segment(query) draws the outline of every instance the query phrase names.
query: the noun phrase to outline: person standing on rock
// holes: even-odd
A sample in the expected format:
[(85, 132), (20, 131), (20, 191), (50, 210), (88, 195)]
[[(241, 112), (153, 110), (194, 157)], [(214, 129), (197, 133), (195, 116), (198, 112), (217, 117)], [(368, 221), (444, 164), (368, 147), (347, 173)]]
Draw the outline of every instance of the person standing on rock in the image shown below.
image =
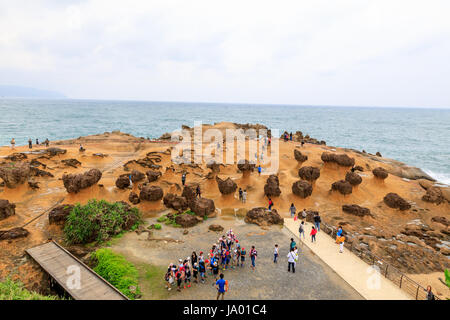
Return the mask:
[(46, 140), (44, 142), (45, 146), (48, 147), (49, 147), (49, 142), (50, 142), (48, 138), (46, 138)]
[(317, 231), (313, 225), (310, 235), (311, 237), (311, 242), (315, 242), (316, 241), (316, 237)]
[(294, 140), (293, 139), (293, 135), (291, 131), (290, 133), (290, 141)]
[(14, 151), (15, 147), (15, 140), (13, 137), (10, 142), (11, 146), (11, 150), (12, 148)]
[(245, 203), (246, 203), (247, 197), (247, 192), (245, 188), (242, 193), (242, 202)]
[(292, 266), (292, 272), (295, 273), (295, 261), (296, 257), (293, 246), (292, 248), (291, 246), (290, 251), (287, 256), (288, 260), (288, 272), (290, 272)]
[(315, 213), (317, 214), (314, 217), (314, 224), (317, 230), (318, 233), (320, 231), (320, 227), (321, 219), (319, 215), (319, 213)]
[(239, 194), (239, 199), (242, 203), (243, 199), (243, 192), (242, 188), (239, 188), (239, 192), (238, 190)]
[(258, 171), (259, 177), (261, 174), (262, 170), (261, 165), (258, 165)]
[(32, 142), (31, 138), (29, 138), (28, 143), (29, 149), (32, 149)]
[(201, 192), (200, 185), (197, 185), (196, 190), (196, 197), (197, 195), (200, 199), (201, 197)]
[(271, 198), (269, 196), (268, 200), (269, 202), (268, 201), (269, 206), (268, 204), (268, 209), (270, 212), (274, 204)]
[(184, 186), (185, 186), (186, 178), (186, 174), (184, 171), (181, 178), (182, 184)]
[(36, 140), (36, 145), (39, 146), (39, 141), (37, 137)]
[(277, 259), (279, 255), (278, 248), (278, 244), (275, 244), (274, 253), (274, 263), (277, 263)]
[(292, 218), (294, 217), (296, 212), (296, 208), (292, 202), (290, 208), (291, 218)]
[(299, 238), (301, 239), (303, 235), (303, 240), (305, 240), (305, 227), (304, 222), (303, 220), (300, 224), (299, 229)]
[(250, 256), (252, 265), (252, 269), (254, 270), (256, 266), (256, 265), (255, 261), (256, 263), (257, 252), (255, 248), (255, 246), (252, 246), (250, 253)]
[(305, 143), (303, 139), (301, 142), (301, 147), (304, 147), (304, 143)]

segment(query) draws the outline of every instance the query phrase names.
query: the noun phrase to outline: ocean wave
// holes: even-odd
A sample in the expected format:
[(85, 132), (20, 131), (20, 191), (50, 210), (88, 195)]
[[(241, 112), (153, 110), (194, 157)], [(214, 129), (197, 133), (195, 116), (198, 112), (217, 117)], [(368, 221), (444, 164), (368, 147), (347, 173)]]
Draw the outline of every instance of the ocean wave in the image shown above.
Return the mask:
[(437, 173), (430, 170), (425, 169), (424, 172), (431, 176), (431, 177), (435, 179), (439, 182), (448, 185), (450, 185), (450, 174), (446, 173)]

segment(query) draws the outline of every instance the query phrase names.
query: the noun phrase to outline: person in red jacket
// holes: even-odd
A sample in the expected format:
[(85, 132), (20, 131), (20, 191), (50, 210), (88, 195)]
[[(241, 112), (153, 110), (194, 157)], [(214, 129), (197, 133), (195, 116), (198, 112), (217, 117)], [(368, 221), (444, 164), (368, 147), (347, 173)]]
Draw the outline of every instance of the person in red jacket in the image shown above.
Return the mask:
[(317, 231), (313, 225), (310, 235), (311, 237), (311, 241), (314, 242), (316, 241), (316, 237)]

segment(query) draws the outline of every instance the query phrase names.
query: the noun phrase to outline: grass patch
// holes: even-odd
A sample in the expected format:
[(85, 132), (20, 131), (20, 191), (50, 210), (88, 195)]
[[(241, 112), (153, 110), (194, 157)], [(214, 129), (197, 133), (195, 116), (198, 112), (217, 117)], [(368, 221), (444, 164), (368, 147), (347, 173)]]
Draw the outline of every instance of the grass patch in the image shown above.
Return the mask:
[(130, 262), (126, 260), (124, 256), (115, 253), (110, 249), (103, 248), (96, 251), (92, 256), (93, 261), (96, 266), (93, 270), (96, 272), (129, 298), (134, 299), (141, 294), (138, 282), (139, 273), (134, 265)]
[(7, 277), (6, 280), (0, 283), (0, 300), (59, 300), (59, 297), (55, 296), (47, 296), (41, 295), (35, 292), (30, 291), (25, 288), (22, 282), (18, 281), (14, 281)]
[[(175, 212), (177, 213), (173, 213), (167, 214), (162, 216), (157, 219), (157, 222), (164, 223), (165, 225), (172, 226), (176, 228), (181, 228), (182, 226), (176, 223), (176, 217), (184, 214), (195, 215), (196, 215), (193, 211), (189, 210), (186, 211), (181, 213)], [(206, 219), (208, 218), (205, 215)]]
[(104, 200), (99, 200), (92, 199), (85, 206), (77, 204), (72, 210), (68, 216), (64, 227), (65, 239), (68, 244), (78, 244), (89, 243), (93, 241), (102, 242), (106, 241), (113, 236), (119, 236), (126, 230), (135, 230), (141, 222), (141, 217), (137, 208), (133, 208), (121, 202), (111, 203)]
[(164, 267), (142, 263), (136, 265), (139, 272), (139, 283), (141, 288), (142, 294), (142, 298), (148, 300), (160, 300), (169, 298), (169, 293), (167, 289), (165, 289), (165, 283), (164, 276), (168, 268)]
[(163, 227), (159, 224), (154, 224), (153, 228), (156, 230), (159, 230)]

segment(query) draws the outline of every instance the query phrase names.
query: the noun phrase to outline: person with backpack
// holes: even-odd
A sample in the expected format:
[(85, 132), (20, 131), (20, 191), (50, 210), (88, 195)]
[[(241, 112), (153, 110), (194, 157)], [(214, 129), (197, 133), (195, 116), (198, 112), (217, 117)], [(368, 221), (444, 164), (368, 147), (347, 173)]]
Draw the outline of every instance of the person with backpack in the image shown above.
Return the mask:
[(228, 287), (228, 281), (224, 280), (224, 275), (225, 274), (221, 273), (218, 280), (216, 280), (215, 285), (218, 291), (217, 298), (218, 301), (220, 297), (224, 300), (224, 296), (225, 292), (227, 292), (229, 288)]
[(254, 270), (256, 266), (255, 262), (256, 260), (257, 254), (257, 250), (256, 252), (255, 246), (252, 246), (250, 253), (250, 256), (252, 264), (252, 269)]
[(296, 243), (293, 238), (289, 239), (291, 240), (290, 245), (290, 249), (291, 249), (295, 248), (296, 244)]
[(271, 198), (269, 196), (268, 201), (268, 209), (270, 212), (274, 204)]
[(205, 283), (205, 275), (206, 269), (205, 262), (202, 258), (200, 261), (199, 259), (199, 270), (200, 278), (202, 283)]
[(319, 215), (319, 213), (316, 213), (314, 217), (314, 224), (317, 230), (318, 233), (320, 231), (320, 227), (321, 219)]
[(310, 235), (311, 237), (311, 242), (315, 242), (316, 241), (316, 237), (317, 231), (313, 225)]
[(246, 251), (245, 248), (241, 248), (243, 249), (240, 252), (241, 262), (241, 266), (242, 268), (245, 262), (246, 255)]
[(303, 240), (305, 240), (305, 227), (304, 222), (303, 220), (300, 224), (299, 229), (299, 238), (301, 239), (303, 235)]
[(339, 243), (338, 238), (341, 237), (341, 236), (343, 232), (343, 230), (341, 226), (340, 225), (337, 231), (336, 238), (336, 243)]
[(202, 198), (201, 197), (201, 192), (200, 185), (197, 185), (196, 190), (196, 197)]
[(290, 251), (287, 256), (288, 260), (288, 272), (290, 272), (292, 266), (292, 272), (295, 273), (295, 269), (296, 255), (294, 251), (294, 247), (293, 249), (291, 246)]
[(290, 207), (289, 211), (290, 209), (291, 218), (294, 218), (296, 212), (296, 208), (292, 202)]

